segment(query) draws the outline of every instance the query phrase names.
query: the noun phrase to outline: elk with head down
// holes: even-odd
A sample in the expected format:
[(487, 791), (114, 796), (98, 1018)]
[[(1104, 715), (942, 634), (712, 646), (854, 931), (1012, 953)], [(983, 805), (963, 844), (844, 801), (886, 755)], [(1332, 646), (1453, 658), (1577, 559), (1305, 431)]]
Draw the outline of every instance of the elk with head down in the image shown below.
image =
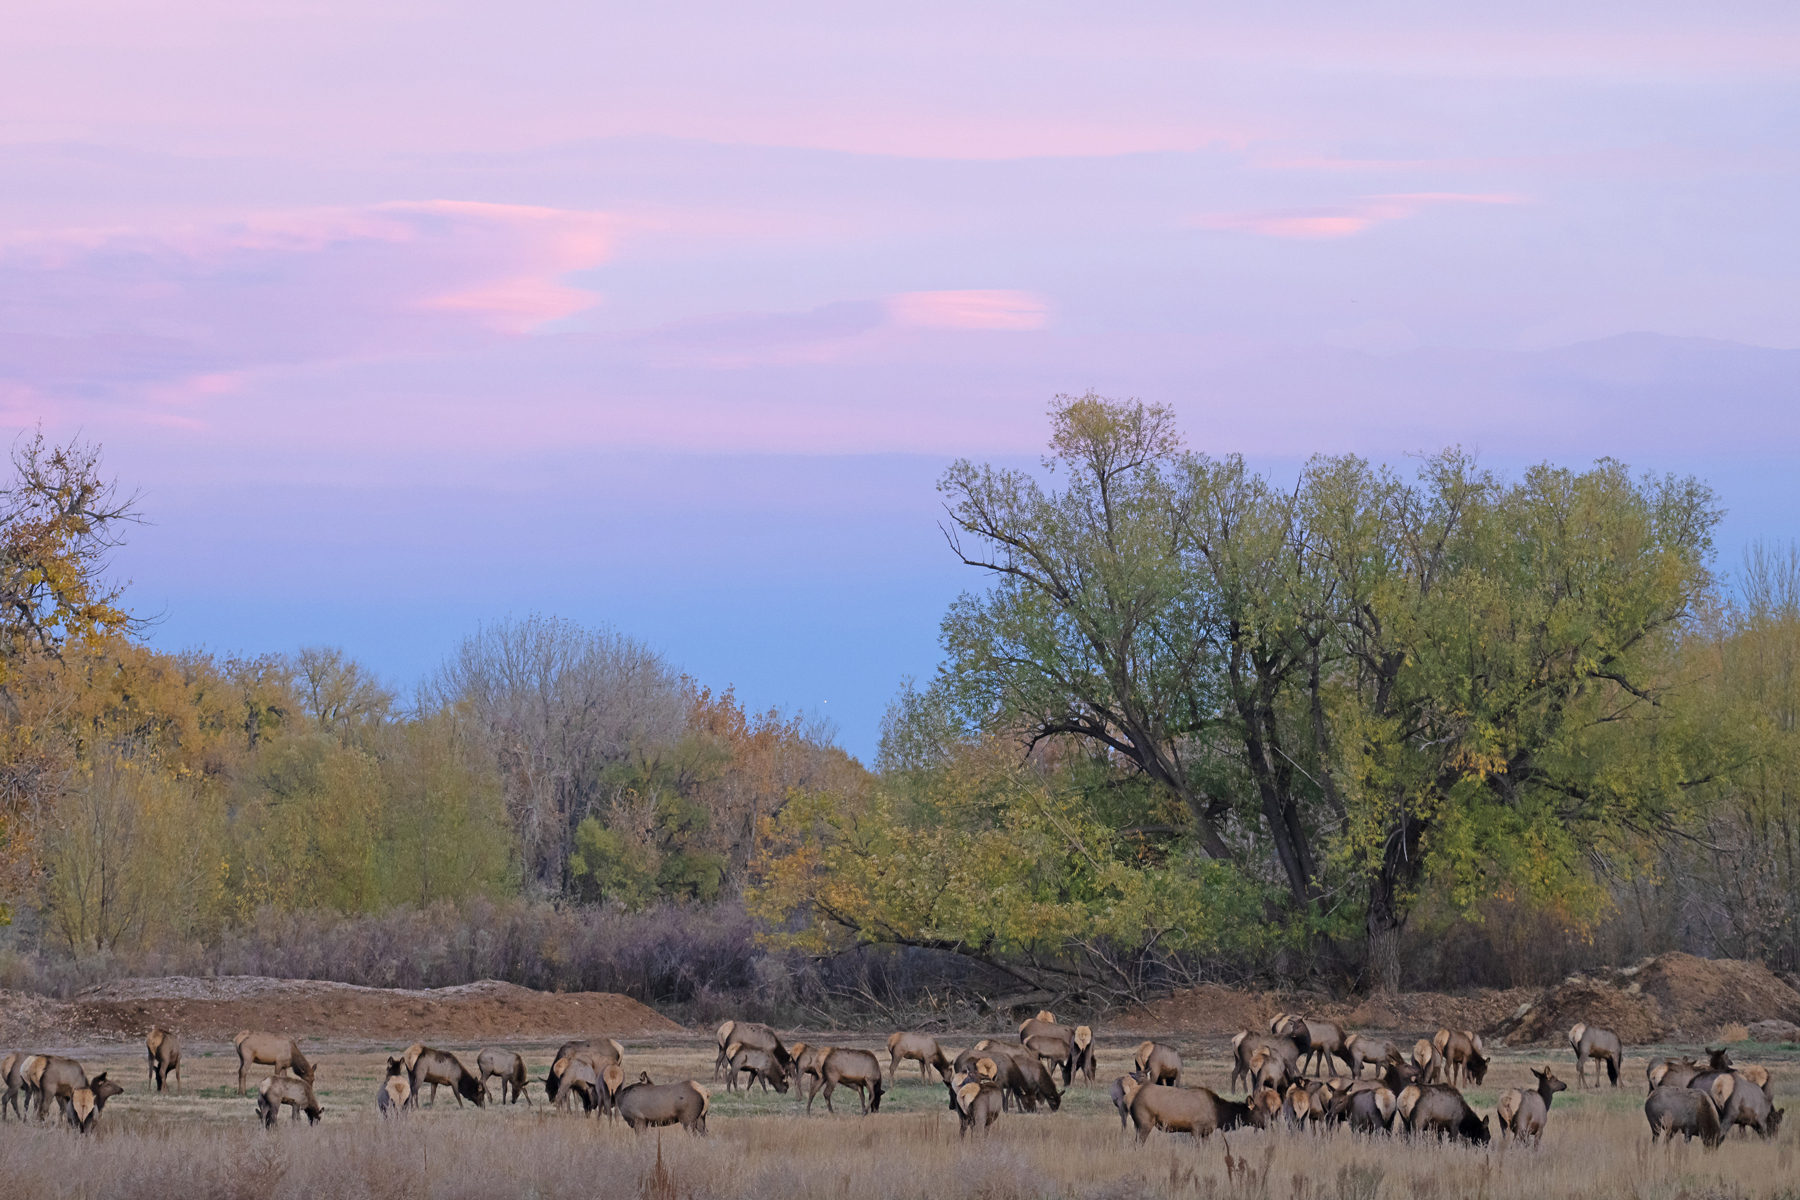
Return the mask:
[(1455, 1031), (1440, 1029), (1433, 1039), (1432, 1045), (1451, 1086), (1460, 1087), (1466, 1079), (1478, 1086), (1483, 1082), (1489, 1063), (1480, 1036), (1471, 1031)]
[(1174, 1047), (1148, 1040), (1141, 1043), (1134, 1053), (1134, 1062), (1137, 1072), (1143, 1076), (1147, 1084), (1179, 1084), (1182, 1067), (1181, 1055)]
[[(1054, 1112), (1060, 1108), (1061, 1096), (1055, 1085), (1053, 1077), (1036, 1054), (1024, 1045), (1016, 1047), (984, 1038), (969, 1053), (991, 1057), (1000, 1067), (1000, 1083), (1017, 1100), (1024, 1111), (1035, 1112), (1038, 1100), (1045, 1101)], [(958, 1063), (966, 1070), (965, 1056), (959, 1056)]]
[(1350, 1067), (1350, 1074), (1356, 1078), (1362, 1078), (1362, 1070), (1365, 1065), (1372, 1067), (1379, 1079), (1384, 1061), (1392, 1059), (1405, 1060), (1402, 1050), (1392, 1042), (1358, 1033), (1351, 1033), (1345, 1037), (1345, 1049)]
[(411, 1103), (417, 1108), (422, 1085), (433, 1084), (433, 1105), (437, 1085), (451, 1085), (459, 1107), (467, 1100), (479, 1107), (486, 1107), (486, 1092), (479, 1077), (467, 1069), (453, 1053), (420, 1045), (409, 1070), (409, 1086), (412, 1094)]
[[(1595, 1060), (1604, 1062), (1610, 1082), (1615, 1087), (1619, 1085), (1623, 1062), (1622, 1041), (1615, 1032), (1578, 1022), (1569, 1030), (1568, 1039), (1576, 1058), (1577, 1066), (1578, 1086), (1586, 1086), (1586, 1065)], [(1594, 1087), (1600, 1087), (1599, 1074), (1596, 1070)]]
[(1069, 1028), (1056, 1022), (1054, 1015), (1049, 1010), (1040, 1010), (1036, 1016), (1021, 1023), (1019, 1030), (1019, 1040), (1022, 1044), (1029, 1036), (1059, 1036), (1066, 1039), (1069, 1034)]
[(1202, 1141), (1216, 1130), (1227, 1131), (1258, 1122), (1249, 1104), (1224, 1099), (1206, 1088), (1190, 1089), (1147, 1083), (1137, 1088), (1130, 1102), (1130, 1112), (1138, 1144), (1143, 1144), (1153, 1130), (1190, 1134)]
[(1300, 1050), (1292, 1037), (1280, 1037), (1243, 1030), (1233, 1037), (1233, 1069), (1230, 1086), (1234, 1089), (1248, 1087), (1252, 1061), (1258, 1053), (1265, 1050), (1280, 1056), (1287, 1065), (1287, 1073), (1290, 1077), (1299, 1076)]
[[(78, 1089), (91, 1087), (92, 1083), (79, 1063), (74, 1060), (52, 1055), (38, 1055), (29, 1060), (25, 1068), (23, 1080), (34, 1096), (39, 1120), (45, 1119), (49, 1100), (55, 1099), (62, 1114), (66, 1116), (74, 1092)], [(104, 1078), (104, 1071), (96, 1080)]]
[(1718, 1074), (1707, 1091), (1719, 1113), (1722, 1129), (1726, 1133), (1739, 1126), (1754, 1130), (1766, 1140), (1773, 1141), (1777, 1136), (1786, 1109), (1775, 1109), (1765, 1090), (1738, 1072)]
[(1645, 1104), (1645, 1114), (1650, 1127), (1653, 1143), (1659, 1139), (1671, 1142), (1678, 1132), (1690, 1143), (1697, 1134), (1707, 1149), (1714, 1149), (1724, 1141), (1724, 1131), (1716, 1105), (1708, 1093), (1688, 1087), (1661, 1086), (1652, 1090)]
[[(972, 1128), (985, 1135), (1004, 1110), (1004, 1091), (992, 1077), (958, 1073), (945, 1085), (950, 1089), (951, 1107), (959, 1116), (959, 1137), (965, 1137)], [(991, 1065), (991, 1060), (983, 1060)]]
[(146, 1042), (149, 1076), (149, 1081), (154, 1091), (162, 1093), (170, 1075), (174, 1076), (179, 1092), (181, 1054), (179, 1037), (173, 1032), (156, 1025), (147, 1035)]
[(833, 1047), (826, 1045), (816, 1045), (798, 1041), (790, 1050), (789, 1071), (791, 1085), (797, 1092), (807, 1086), (809, 1079), (822, 1083), (822, 1063)]
[(301, 1113), (305, 1112), (309, 1125), (316, 1125), (322, 1116), (322, 1108), (315, 1097), (312, 1078), (296, 1078), (285, 1076), (271, 1076), (259, 1083), (256, 1113), (267, 1128), (272, 1128), (282, 1105), (292, 1107), (292, 1119), (297, 1121)]
[(476, 1070), (484, 1091), (488, 1088), (488, 1079), (498, 1077), (501, 1083), (501, 1103), (506, 1104), (516, 1103), (519, 1098), (524, 1097), (529, 1107), (530, 1102), (527, 1090), (529, 1083), (525, 1064), (521, 1055), (511, 1050), (484, 1048), (478, 1053)]
[(402, 1115), (411, 1097), (410, 1084), (403, 1059), (391, 1056), (387, 1061), (387, 1074), (377, 1094), (377, 1107), (380, 1114), (386, 1117), (398, 1117)]
[(807, 1110), (810, 1114), (814, 1097), (823, 1089), (828, 1112), (834, 1112), (831, 1095), (838, 1086), (854, 1088), (858, 1093), (864, 1115), (878, 1112), (883, 1090), (883, 1074), (878, 1060), (872, 1052), (858, 1049), (832, 1048), (826, 1053), (820, 1066), (819, 1080), (809, 1092)]
[(121, 1086), (106, 1079), (104, 1071), (91, 1081), (89, 1087), (76, 1089), (72, 1094), (65, 1114), (70, 1124), (78, 1131), (85, 1134), (92, 1132), (100, 1114), (109, 1098), (125, 1091)]
[(1346, 1036), (1341, 1027), (1332, 1022), (1306, 1019), (1288, 1014), (1278, 1014), (1270, 1023), (1271, 1036), (1293, 1038), (1301, 1055), (1302, 1075), (1310, 1069), (1315, 1074), (1337, 1074), (1337, 1060), (1342, 1059), (1347, 1066), (1351, 1061), (1346, 1045)]
[(1383, 1083), (1375, 1082), (1362, 1084), (1340, 1092), (1329, 1101), (1325, 1114), (1329, 1123), (1342, 1122), (1347, 1124), (1353, 1133), (1367, 1134), (1391, 1132), (1397, 1104), (1397, 1093)]
[(789, 1089), (789, 1071), (776, 1063), (768, 1052), (733, 1043), (729, 1048), (727, 1079), (728, 1091), (737, 1091), (740, 1074), (747, 1074), (751, 1077), (743, 1082), (746, 1092), (750, 1085), (760, 1080), (766, 1094), (772, 1083), (777, 1094), (785, 1094)]
[[(929, 1069), (936, 1069), (944, 1083), (950, 1082), (953, 1073), (950, 1061), (934, 1037), (920, 1033), (899, 1031), (889, 1035), (886, 1045), (890, 1055), (889, 1080), (890, 1086), (896, 1081), (898, 1062), (903, 1061), (918, 1061), (922, 1083), (929, 1083)], [(802, 1044), (798, 1044), (793, 1051), (797, 1055)]]
[(246, 1093), (248, 1072), (251, 1065), (260, 1064), (272, 1067), (276, 1076), (289, 1071), (296, 1076), (311, 1082), (314, 1077), (314, 1068), (301, 1051), (295, 1039), (289, 1036), (245, 1030), (235, 1036), (233, 1040), (239, 1060), (238, 1083), (240, 1097)]
[[(13, 1051), (0, 1058), (0, 1081), (4, 1082), (5, 1091), (0, 1097), (0, 1122), (5, 1119), (6, 1110), (10, 1107), (16, 1117), (23, 1120), (19, 1097), (23, 1084), (23, 1074), (26, 1063), (37, 1056), (21, 1051)], [(25, 1103), (31, 1102), (29, 1095)]]
[(790, 1070), (791, 1055), (771, 1028), (761, 1023), (726, 1021), (719, 1026), (716, 1032), (719, 1053), (714, 1067), (716, 1079), (729, 1061), (728, 1046), (734, 1043), (769, 1053), (783, 1070)]
[(641, 1074), (638, 1082), (618, 1088), (615, 1101), (618, 1112), (633, 1131), (679, 1124), (693, 1136), (706, 1135), (706, 1118), (710, 1105), (710, 1095), (705, 1087), (693, 1080), (664, 1085), (655, 1085), (646, 1072)]
[(1404, 1089), (1396, 1099), (1396, 1108), (1408, 1131), (1413, 1134), (1430, 1133), (1440, 1138), (1460, 1139), (1485, 1146), (1492, 1140), (1491, 1119), (1478, 1118), (1457, 1088), (1447, 1085), (1414, 1086)]

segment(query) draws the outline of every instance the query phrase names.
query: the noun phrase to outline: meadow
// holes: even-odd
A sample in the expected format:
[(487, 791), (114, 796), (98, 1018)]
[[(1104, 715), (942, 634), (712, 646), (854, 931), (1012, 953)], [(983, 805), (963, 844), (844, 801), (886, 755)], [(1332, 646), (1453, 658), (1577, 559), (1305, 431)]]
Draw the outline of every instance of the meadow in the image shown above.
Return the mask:
[[(822, 1096), (809, 1117), (796, 1093), (731, 1092), (710, 1084), (714, 1049), (697, 1037), (626, 1043), (626, 1066), (663, 1082), (692, 1076), (713, 1088), (706, 1138), (671, 1129), (634, 1135), (621, 1124), (552, 1110), (534, 1085), (536, 1103), (459, 1109), (446, 1089), (435, 1105), (394, 1121), (379, 1118), (372, 1101), (390, 1046), (313, 1045), (324, 1117), (316, 1128), (284, 1119), (265, 1132), (235, 1088), (236, 1061), (228, 1047), (195, 1046), (183, 1060), (184, 1094), (148, 1095), (141, 1050), (121, 1045), (88, 1052), (83, 1063), (126, 1084), (89, 1138), (49, 1123), (0, 1126), (0, 1170), (8, 1195), (24, 1197), (428, 1197), (620, 1195), (656, 1200), (720, 1197), (1019, 1200), (1040, 1197), (1187, 1196), (1252, 1200), (1542, 1200), (1546, 1197), (1628, 1196), (1640, 1200), (1800, 1196), (1795, 1154), (1800, 1125), (1789, 1123), (1774, 1143), (1734, 1136), (1718, 1151), (1650, 1144), (1642, 1111), (1644, 1059), (1675, 1047), (1633, 1049), (1621, 1088), (1558, 1095), (1542, 1147), (1475, 1148), (1353, 1136), (1345, 1130), (1321, 1133), (1242, 1131), (1201, 1141), (1158, 1133), (1140, 1147), (1109, 1104), (1106, 1084), (1127, 1065), (1130, 1049), (1122, 1040), (1104, 1043), (1096, 1085), (1072, 1088), (1060, 1112), (1004, 1115), (988, 1137), (960, 1138), (942, 1086), (904, 1068), (877, 1115), (860, 1116), (854, 1093), (838, 1092), (836, 1115), (826, 1115)], [(1468, 1093), (1478, 1112), (1489, 1113), (1500, 1090), (1529, 1082), (1528, 1067), (1549, 1062), (1568, 1077), (1569, 1055), (1502, 1051), (1484, 1087)], [(1764, 1062), (1775, 1072), (1781, 1104), (1790, 1104), (1800, 1082), (1800, 1052), (1742, 1045), (1739, 1060)], [(1189, 1047), (1188, 1081), (1222, 1089), (1229, 1071), (1222, 1046)], [(517, 1045), (539, 1078), (553, 1046)], [(471, 1065), (478, 1047), (451, 1047)], [(845, 1043), (875, 1046), (880, 1039), (845, 1037)]]

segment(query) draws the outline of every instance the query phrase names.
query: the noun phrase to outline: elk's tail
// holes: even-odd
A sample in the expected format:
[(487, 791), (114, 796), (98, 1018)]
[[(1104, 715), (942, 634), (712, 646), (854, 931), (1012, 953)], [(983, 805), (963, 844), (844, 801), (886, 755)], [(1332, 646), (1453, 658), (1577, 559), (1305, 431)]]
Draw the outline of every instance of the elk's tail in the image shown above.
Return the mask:
[(1618, 1057), (1609, 1057), (1605, 1060), (1609, 1078), (1609, 1082), (1613, 1085), (1617, 1085), (1619, 1081), (1621, 1066)]

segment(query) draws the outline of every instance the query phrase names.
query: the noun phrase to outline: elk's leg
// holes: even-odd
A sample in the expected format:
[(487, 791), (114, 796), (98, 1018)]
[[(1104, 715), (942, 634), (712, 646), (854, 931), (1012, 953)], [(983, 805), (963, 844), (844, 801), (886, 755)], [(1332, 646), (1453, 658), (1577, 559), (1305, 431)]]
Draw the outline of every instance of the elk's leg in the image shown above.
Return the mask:
[(828, 1111), (834, 1114), (834, 1110), (832, 1106), (832, 1096), (835, 1085), (830, 1081), (826, 1081), (823, 1088), (825, 1101), (826, 1101)]

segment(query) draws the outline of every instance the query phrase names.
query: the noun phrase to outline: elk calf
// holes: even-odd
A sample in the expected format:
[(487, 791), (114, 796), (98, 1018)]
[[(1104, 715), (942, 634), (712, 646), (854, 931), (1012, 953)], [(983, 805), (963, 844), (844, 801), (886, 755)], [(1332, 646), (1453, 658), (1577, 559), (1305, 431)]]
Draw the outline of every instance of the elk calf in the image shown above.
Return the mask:
[(377, 1108), (382, 1115), (388, 1117), (398, 1117), (402, 1115), (411, 1097), (410, 1085), (403, 1060), (390, 1056), (387, 1067), (387, 1075), (377, 1094)]
[(998, 1120), (1004, 1108), (1004, 1092), (992, 1079), (975, 1078), (965, 1074), (956, 1074), (949, 1083), (953, 1107), (959, 1115), (959, 1137), (965, 1137), (972, 1127), (985, 1135), (993, 1123)]
[(287, 1105), (293, 1108), (292, 1118), (297, 1121), (301, 1112), (305, 1112), (310, 1125), (316, 1125), (322, 1116), (322, 1109), (315, 1097), (312, 1078), (296, 1078), (284, 1076), (270, 1076), (259, 1085), (255, 1112), (267, 1128), (272, 1128), (282, 1106)]

